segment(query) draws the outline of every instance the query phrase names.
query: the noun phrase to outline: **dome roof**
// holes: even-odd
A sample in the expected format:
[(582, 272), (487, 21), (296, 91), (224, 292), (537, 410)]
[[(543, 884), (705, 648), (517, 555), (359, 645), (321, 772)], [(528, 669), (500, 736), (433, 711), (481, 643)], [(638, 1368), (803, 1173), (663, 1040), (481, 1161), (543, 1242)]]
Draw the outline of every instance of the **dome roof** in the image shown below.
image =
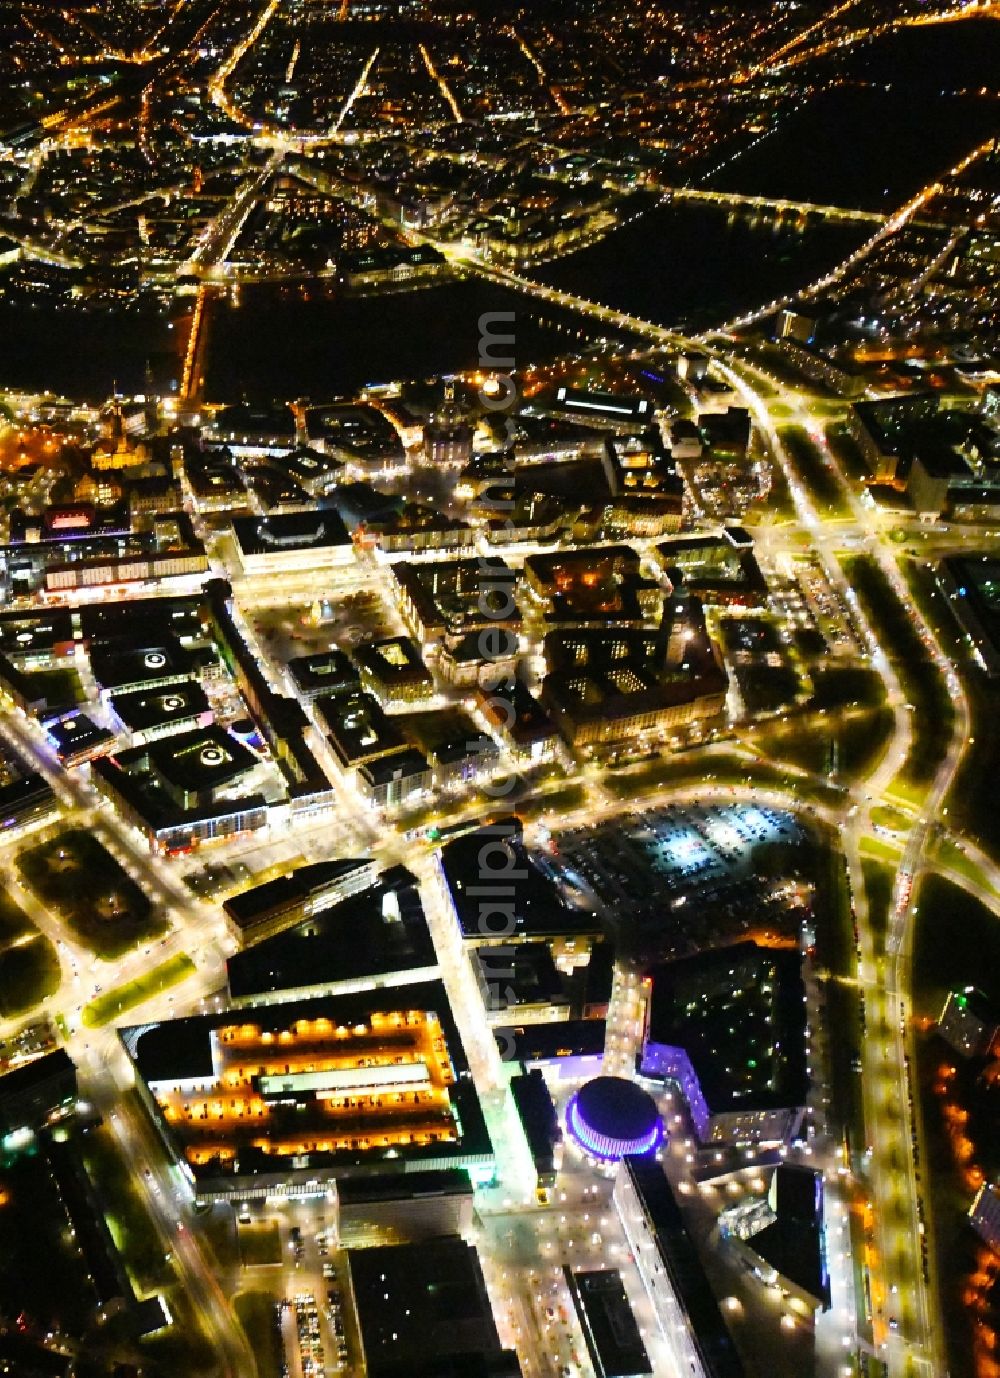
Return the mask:
[(630, 1154), (652, 1153), (662, 1141), (663, 1133), (660, 1115), (653, 1097), (632, 1081), (616, 1076), (601, 1076), (585, 1084), (571, 1100), (567, 1110), (567, 1124), (570, 1134), (589, 1154), (612, 1162)]

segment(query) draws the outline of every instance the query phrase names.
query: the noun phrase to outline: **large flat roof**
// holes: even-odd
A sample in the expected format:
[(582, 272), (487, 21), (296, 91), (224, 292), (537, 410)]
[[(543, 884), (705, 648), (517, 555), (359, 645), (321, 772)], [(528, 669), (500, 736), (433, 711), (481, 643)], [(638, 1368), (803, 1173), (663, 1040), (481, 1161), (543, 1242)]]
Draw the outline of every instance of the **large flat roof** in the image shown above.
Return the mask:
[[(592, 912), (569, 907), (555, 882), (537, 863), (523, 845), (519, 826), (500, 821), (446, 843), (440, 852), (444, 876), (454, 903), (464, 939), (494, 942), (506, 939), (522, 940), (569, 934), (584, 934), (600, 932), (599, 922)], [(482, 898), (481, 888), (503, 882), (503, 899)]]
[(381, 1201), (416, 1200), (461, 1195), (471, 1195), (472, 1187), (468, 1173), (460, 1169), (431, 1169), (406, 1174), (403, 1178), (393, 1175), (348, 1178), (338, 1185), (338, 1199), (342, 1205), (361, 1205)]
[(606, 1037), (606, 1021), (602, 1019), (581, 1019), (499, 1026), (494, 1029), (495, 1037), (500, 1048), (512, 1049), (512, 1056), (519, 1062), (526, 1063), (564, 1058), (604, 1056)]
[(403, 976), (408, 970), (436, 968), (436, 957), (414, 877), (407, 872), (333, 904), (289, 929), (227, 959), (229, 994), (238, 998), (374, 977)]
[(52, 650), (61, 642), (72, 642), (74, 638), (71, 613), (69, 609), (46, 609), (38, 612), (23, 612), (0, 614), (0, 652), (13, 656)]
[(165, 727), (176, 721), (184, 721), (209, 711), (209, 703), (204, 690), (198, 682), (190, 681), (175, 685), (111, 694), (110, 706), (124, 725), (133, 731), (143, 731), (158, 727)]
[(350, 544), (350, 537), (342, 519), (336, 510), (328, 507), (320, 510), (274, 514), (264, 517), (240, 517), (233, 520), (233, 529), (242, 554), (255, 556), (270, 555), (275, 556), (294, 551), (326, 549)]
[(182, 636), (199, 634), (202, 630), (200, 618), (201, 595), (186, 595), (128, 600), (121, 603), (84, 604), (76, 613), (80, 622), (82, 637), (85, 642), (95, 642), (123, 637), (130, 639), (141, 635), (154, 641), (167, 635)]
[[(120, 1038), (157, 1107), (157, 1125), (175, 1154), (209, 1190), (253, 1189), (256, 1180), (410, 1171), (414, 1167), (458, 1167), (491, 1162), (492, 1146), (443, 983), (426, 981), (410, 985), (219, 1011), (118, 1030)], [(415, 1066), (423, 1062), (429, 1076), (415, 1090), (396, 1078), (377, 1084), (371, 1069)], [(350, 1086), (340, 1076), (327, 1086), (301, 1081), (301, 1073), (355, 1071)]]
[(57, 1048), (0, 1075), (0, 1101), (19, 1096), (45, 1084), (51, 1078), (71, 1075), (76, 1068), (64, 1048)]
[(800, 954), (797, 949), (763, 948), (752, 942), (742, 942), (666, 963), (652, 969), (647, 1022), (647, 1042), (686, 1050), (711, 1113), (803, 1105), (808, 1091), (805, 1042), (806, 1016)]
[(130, 645), (122, 641), (92, 647), (90, 657), (93, 674), (99, 686), (112, 689), (146, 681), (151, 682), (188, 679), (192, 677), (196, 668), (196, 659), (174, 636), (166, 636), (147, 643), (137, 637)]
[(258, 758), (231, 735), (220, 727), (208, 726), (162, 738), (143, 748), (158, 775), (173, 787), (187, 791), (205, 791), (219, 788), (251, 771), (259, 764)]
[[(476, 1374), (481, 1360), (499, 1358), (502, 1350), (475, 1247), (454, 1235), (420, 1243), (347, 1250), (348, 1264), (368, 1375), (374, 1378), (413, 1374), (415, 1378), (449, 1372)], [(451, 1368), (457, 1360), (463, 1367)]]

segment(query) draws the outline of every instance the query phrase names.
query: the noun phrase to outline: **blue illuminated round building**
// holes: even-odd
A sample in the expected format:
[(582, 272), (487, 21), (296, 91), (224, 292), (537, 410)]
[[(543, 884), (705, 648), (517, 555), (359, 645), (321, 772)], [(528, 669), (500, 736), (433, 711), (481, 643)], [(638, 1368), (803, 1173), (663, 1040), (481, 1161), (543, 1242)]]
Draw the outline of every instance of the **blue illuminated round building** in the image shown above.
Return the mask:
[(591, 1156), (605, 1162), (616, 1162), (626, 1155), (653, 1154), (663, 1141), (663, 1127), (655, 1101), (647, 1092), (630, 1080), (613, 1076), (601, 1076), (585, 1084), (570, 1100), (566, 1114), (567, 1127), (571, 1137)]

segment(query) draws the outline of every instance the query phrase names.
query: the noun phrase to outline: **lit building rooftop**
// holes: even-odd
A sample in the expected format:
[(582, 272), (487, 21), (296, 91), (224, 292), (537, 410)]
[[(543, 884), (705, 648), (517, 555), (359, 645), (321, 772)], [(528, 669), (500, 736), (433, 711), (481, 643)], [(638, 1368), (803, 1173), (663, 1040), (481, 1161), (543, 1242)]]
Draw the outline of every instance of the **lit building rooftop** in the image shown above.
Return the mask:
[(169, 1149), (204, 1199), (261, 1195), (293, 1189), (296, 1183), (358, 1173), (405, 1171), (409, 1167), (491, 1169), (492, 1148), (442, 984), (423, 981), (398, 990), (378, 990), (220, 1012), (120, 1030), (120, 1037), (136, 1069), (140, 1093)]

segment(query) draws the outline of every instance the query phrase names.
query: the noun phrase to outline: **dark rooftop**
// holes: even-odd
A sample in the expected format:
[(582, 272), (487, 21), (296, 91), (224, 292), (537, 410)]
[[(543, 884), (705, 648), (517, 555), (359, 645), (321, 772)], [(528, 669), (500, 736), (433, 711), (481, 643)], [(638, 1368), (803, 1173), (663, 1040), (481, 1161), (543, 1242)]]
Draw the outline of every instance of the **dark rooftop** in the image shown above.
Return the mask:
[(566, 1003), (562, 981), (548, 944), (541, 942), (529, 942), (509, 945), (503, 943), (483, 945), (475, 950), (474, 957), (495, 994), (496, 1008), (510, 1009), (515, 1015), (518, 1007), (525, 1004)]
[(130, 640), (140, 635), (153, 644), (164, 639), (200, 635), (202, 628), (199, 613), (201, 598), (196, 596), (139, 599), (116, 603), (85, 604), (78, 611), (84, 642), (95, 642), (126, 638)]
[(497, 1026), (494, 1030), (494, 1036), (505, 1055), (525, 1063), (563, 1058), (603, 1056), (606, 1038), (606, 1021), (602, 1019), (588, 1020), (563, 1020), (534, 1024)]
[(359, 768), (359, 774), (371, 789), (378, 788), (391, 783), (395, 780), (407, 780), (427, 773), (432, 769), (426, 755), (414, 748), (404, 748), (367, 762)]
[(355, 871), (368, 867), (367, 860), (339, 859), (320, 862), (297, 868), (288, 873), (229, 897), (224, 905), (227, 914), (239, 925), (248, 925), (277, 909), (290, 905), (304, 902), (311, 896)]
[(350, 537), (341, 517), (333, 508), (327, 507), (303, 512), (291, 512), (260, 517), (238, 517), (233, 522), (233, 529), (242, 554), (255, 556), (266, 555), (278, 555), (283, 552), (326, 548), (349, 545)]
[(171, 686), (113, 694), (110, 698), (110, 707), (124, 725), (134, 732), (145, 731), (197, 717), (210, 711), (209, 702), (203, 688), (194, 681)]
[(317, 699), (315, 707), (317, 715), (327, 730), (331, 744), (340, 760), (346, 765), (363, 763), (401, 748), (405, 745), (404, 738), (393, 720), (385, 714), (375, 698), (370, 694), (358, 691), (342, 693)]
[(116, 739), (114, 734), (96, 724), (87, 715), (80, 713), (73, 713), (60, 720), (53, 721), (46, 725), (46, 733), (54, 745), (61, 760), (66, 761), (80, 752), (85, 752), (111, 746)]
[(322, 441), (347, 454), (365, 459), (402, 457), (402, 447), (398, 434), (387, 418), (374, 406), (363, 404), (335, 404), (308, 408), (304, 416), (306, 434), (310, 441)]
[(455, 1235), (420, 1243), (350, 1250), (346, 1256), (356, 1305), (367, 1372), (371, 1378), (430, 1378), (445, 1373), (475, 1374), (482, 1359), (499, 1359), (502, 1352), (476, 1249)]
[[(524, 847), (519, 823), (515, 820), (500, 820), (476, 831), (448, 842), (441, 850), (443, 873), (454, 903), (464, 939), (496, 941), (501, 937), (522, 940), (567, 934), (585, 934), (600, 931), (594, 914), (568, 907), (555, 882)], [(511, 893), (510, 901), (483, 903), (476, 888), (502, 876)], [(502, 920), (505, 926), (499, 931), (498, 921)]]
[(521, 679), (505, 679), (493, 690), (481, 689), (477, 691), (477, 703), (493, 725), (506, 732), (515, 744), (525, 749), (533, 743), (547, 741), (556, 735), (556, 728), (550, 716), (532, 694)]
[(927, 443), (916, 446), (912, 460), (920, 463), (929, 477), (937, 479), (958, 480), (971, 478), (972, 473), (967, 463), (958, 453), (943, 443)]
[[(191, 679), (195, 671), (197, 660), (175, 637), (165, 637), (151, 642), (136, 640), (131, 644), (119, 643), (95, 645), (90, 651), (91, 668), (98, 685), (108, 690), (145, 682)], [(140, 621), (135, 624), (135, 631), (145, 632)]]
[(158, 776), (171, 787), (186, 794), (201, 793), (224, 787), (255, 768), (258, 763), (257, 758), (230, 734), (219, 727), (212, 726), (178, 734), (155, 741), (143, 749)]
[(236, 998), (351, 981), (398, 976), (415, 969), (436, 967), (436, 958), (414, 877), (400, 868), (400, 874), (325, 909), (293, 927), (227, 959), (229, 993)]
[(761, 948), (752, 942), (743, 942), (659, 965), (650, 972), (652, 987), (647, 1020), (647, 1041), (686, 1050), (707, 1104), (713, 1113), (804, 1104), (808, 1088), (805, 1045), (806, 1018), (800, 953), (794, 949)]
[(327, 651), (296, 657), (288, 661), (287, 669), (299, 691), (310, 694), (331, 693), (357, 686), (358, 674), (346, 653), (336, 648)]
[(278, 438), (292, 443), (295, 435), (295, 418), (290, 408), (284, 405), (271, 407), (253, 407), (243, 404), (236, 404), (220, 410), (214, 418), (214, 430), (217, 435), (267, 439)]
[(689, 1235), (672, 1189), (661, 1166), (647, 1157), (625, 1157), (621, 1170), (628, 1173), (641, 1199), (676, 1298), (690, 1325), (707, 1378), (745, 1378), (745, 1371), (708, 1280), (694, 1244)]
[(540, 1070), (536, 1069), (511, 1077), (510, 1090), (536, 1169), (540, 1172), (552, 1171), (553, 1167), (553, 1153), (562, 1136), (557, 1113), (550, 1093)]
[(781, 1274), (817, 1300), (825, 1310), (829, 1307), (831, 1298), (823, 1229), (823, 1175), (800, 1165), (782, 1164), (776, 1168), (771, 1187), (772, 1206), (775, 1212), (775, 1221), (751, 1237), (750, 1244), (754, 1251)]
[(575, 1272), (564, 1265), (564, 1274), (580, 1320), (584, 1335), (598, 1378), (635, 1378), (653, 1371), (618, 1270), (614, 1269)]
[(71, 643), (73, 639), (72, 615), (68, 609), (53, 609), (38, 613), (17, 613), (0, 615), (0, 652), (13, 657), (51, 650), (61, 643)]
[(12, 1097), (21, 1096), (34, 1088), (43, 1086), (50, 1078), (68, 1076), (75, 1071), (74, 1065), (64, 1048), (58, 1048), (0, 1075), (0, 1101)]
[(338, 1198), (341, 1205), (363, 1204), (378, 1201), (413, 1200), (452, 1195), (471, 1194), (472, 1188), (468, 1173), (461, 1169), (430, 1169), (406, 1174), (402, 1179), (396, 1175), (345, 1178), (338, 1186)]

